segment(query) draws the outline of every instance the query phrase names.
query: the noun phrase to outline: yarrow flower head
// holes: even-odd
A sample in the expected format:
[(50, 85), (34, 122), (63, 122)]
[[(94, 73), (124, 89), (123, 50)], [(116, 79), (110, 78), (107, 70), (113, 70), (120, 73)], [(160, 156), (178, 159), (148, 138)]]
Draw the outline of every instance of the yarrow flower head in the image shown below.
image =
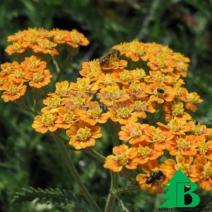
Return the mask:
[(47, 64), (46, 62), (41, 60), (37, 57), (36, 56), (32, 56), (30, 57), (26, 57), (21, 63), (15, 62), (1, 64), (0, 79), (0, 89), (3, 93), (2, 94), (2, 99), (6, 102), (10, 101), (14, 101), (18, 99), (26, 93), (27, 87), (28, 86), (32, 88), (40, 88), (49, 84), (52, 77), (52, 76), (51, 72), (47, 69)]
[[(60, 133), (63, 129), (69, 140), (69, 145), (78, 150), (94, 147), (96, 143), (100, 141), (103, 134), (102, 129), (114, 122), (118, 131), (119, 144), (113, 147), (112, 154), (106, 157), (103, 167), (117, 173), (125, 173), (134, 170), (138, 171), (135, 180), (142, 189), (154, 193), (161, 193), (164, 187), (177, 170), (181, 170), (189, 177), (207, 191), (212, 190), (211, 161), (211, 146), (212, 130), (192, 119), (188, 111), (195, 111), (197, 105), (203, 101), (197, 93), (188, 91), (185, 86), (184, 79), (187, 75), (189, 63), (189, 58), (173, 51), (169, 47), (154, 43), (145, 43), (135, 40), (133, 41), (113, 46), (111, 50), (100, 58), (83, 62), (79, 72), (81, 76), (74, 82), (65, 81), (56, 83), (56, 89), (43, 100), (44, 106), (39, 115), (34, 118), (33, 127), (37, 132), (44, 133), (51, 132)], [(88, 45), (86, 39), (76, 31), (68, 33), (64, 31), (54, 30), (46, 34), (45, 30), (41, 30), (37, 35), (33, 30), (25, 32), (25, 39), (21, 33), (9, 38), (14, 44), (6, 50), (12, 53), (25, 50), (30, 47), (34, 52), (41, 52), (56, 55), (56, 45), (67, 44), (74, 48), (80, 45)], [(4, 65), (3, 69), (8, 70), (1, 73), (0, 85), (6, 96), (25, 92), (25, 84), (30, 81), (29, 86), (39, 86), (48, 82), (45, 63), (41, 62), (28, 65), (29, 73), (23, 75), (18, 63)], [(159, 173), (162, 177), (156, 182), (151, 183), (149, 179), (154, 173)], [(25, 49), (19, 49), (20, 42), (25, 43)], [(37, 37), (43, 41), (38, 45), (36, 41)], [(12, 75), (12, 86), (9, 80), (4, 81), (8, 76), (10, 80)], [(37, 66), (43, 70), (35, 71)], [(158, 189), (158, 183), (162, 185)]]
[(49, 31), (45, 29), (41, 28), (29, 28), (29, 29), (17, 32), (17, 33), (8, 37), (8, 41), (12, 43), (6, 48), (6, 52), (10, 55), (16, 53), (22, 53), (28, 50), (30, 50), (36, 53), (48, 54), (54, 56), (59, 54), (57, 47), (60, 45), (64, 44), (68, 45), (73, 48), (76, 48), (80, 46), (85, 46), (89, 44), (89, 42), (87, 38), (81, 33), (76, 30), (69, 31), (65, 30), (54, 29)]
[[(0, 75), (0, 91), (2, 91), (2, 99), (6, 102), (15, 101), (24, 96), (27, 91), (28, 86), (29, 88), (39, 89), (47, 85), (51, 82), (52, 74), (49, 69), (49, 59), (55, 56), (59, 56), (59, 45), (66, 45), (70, 47), (70, 49), (74, 49), (80, 46), (85, 46), (89, 44), (89, 42), (85, 36), (81, 33), (76, 30), (69, 31), (56, 29), (50, 31), (40, 28), (29, 28), (28, 30), (24, 30), (16, 33), (8, 37), (9, 44), (5, 51), (10, 55), (15, 54), (21, 54), (22, 59), (24, 55), (28, 55), (32, 53), (36, 55), (34, 55), (25, 57), (22, 61), (18, 60), (18, 61), (9, 62), (1, 64)], [(52, 57), (44, 57), (44, 53)]]

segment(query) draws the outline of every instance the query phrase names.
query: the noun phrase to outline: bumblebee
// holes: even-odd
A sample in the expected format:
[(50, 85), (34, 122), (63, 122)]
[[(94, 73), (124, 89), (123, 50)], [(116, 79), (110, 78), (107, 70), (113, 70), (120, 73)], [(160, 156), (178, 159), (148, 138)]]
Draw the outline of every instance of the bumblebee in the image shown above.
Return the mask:
[(100, 60), (100, 65), (102, 66), (109, 65), (111, 61), (115, 61), (119, 59), (120, 55), (120, 52), (119, 51), (115, 49), (111, 49), (110, 51), (105, 54), (101, 57), (100, 56), (99, 62)]
[(151, 184), (156, 182), (160, 180), (160, 178), (161, 180), (163, 176), (164, 178), (164, 175), (162, 171), (156, 171), (158, 172), (153, 172), (146, 181), (146, 184)]

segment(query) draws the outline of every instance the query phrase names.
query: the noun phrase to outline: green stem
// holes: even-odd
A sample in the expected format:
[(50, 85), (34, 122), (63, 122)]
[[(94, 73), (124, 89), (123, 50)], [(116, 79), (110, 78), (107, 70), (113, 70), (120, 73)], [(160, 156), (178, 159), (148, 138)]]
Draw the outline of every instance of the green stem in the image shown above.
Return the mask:
[(57, 74), (56, 78), (56, 82), (59, 81), (60, 78), (62, 73), (61, 69), (57, 61), (54, 57), (52, 57), (52, 61), (55, 67)]
[(59, 74), (60, 72), (61, 71), (59, 66), (55, 58), (53, 57), (52, 56), (52, 61), (55, 67), (57, 73)]
[(104, 212), (111, 212), (115, 211), (113, 209), (115, 204), (116, 196), (116, 190), (118, 186), (118, 176), (115, 172), (114, 174), (112, 171), (110, 172), (111, 178), (110, 191), (108, 196), (107, 199)]
[(104, 162), (105, 161), (105, 157), (101, 154), (93, 149), (89, 149), (84, 151), (94, 158), (101, 162)]
[(14, 103), (19, 106), (18, 109), (22, 112), (26, 114), (32, 118), (36, 115), (37, 115), (37, 112), (34, 110), (35, 109), (27, 105), (23, 99), (20, 100)]
[(102, 211), (97, 204), (82, 182), (79, 174), (75, 167), (73, 162), (72, 160), (71, 151), (69, 151), (63, 142), (56, 139), (55, 139), (58, 150), (60, 150), (60, 153), (63, 160), (69, 173), (72, 177), (78, 184), (80, 187), (81, 192), (84, 197), (87, 201), (92, 206), (93, 210), (97, 212), (101, 212)]
[[(111, 181), (110, 186), (110, 190), (107, 198), (104, 212), (113, 212), (113, 210), (117, 196), (116, 191), (118, 187), (118, 174), (114, 173), (115, 172), (110, 171)], [(111, 138), (113, 145), (114, 146), (120, 145), (119, 144), (119, 138), (117, 136), (117, 125), (115, 123), (111, 122), (109, 124), (109, 128), (112, 136)], [(115, 136), (116, 134), (116, 138)]]
[(134, 186), (130, 186), (127, 188), (123, 188), (119, 189), (116, 191), (117, 195), (121, 194), (135, 191), (139, 189), (140, 188), (136, 185), (132, 185)]

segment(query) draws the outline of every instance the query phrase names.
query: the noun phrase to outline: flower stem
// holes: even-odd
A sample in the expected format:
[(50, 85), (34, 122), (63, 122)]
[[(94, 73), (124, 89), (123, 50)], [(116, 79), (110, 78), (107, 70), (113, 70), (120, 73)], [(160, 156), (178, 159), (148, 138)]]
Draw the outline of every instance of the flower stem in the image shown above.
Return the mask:
[(117, 194), (119, 194), (117, 195), (129, 192), (132, 192), (137, 190), (140, 188), (136, 185), (132, 185), (134, 186), (130, 186), (127, 188), (122, 188), (117, 190)]
[[(115, 172), (110, 171), (111, 180), (110, 185), (110, 190), (107, 199), (104, 212), (113, 212), (114, 204), (115, 206), (115, 201), (117, 197), (117, 195), (116, 191), (118, 187), (118, 174), (114, 173)], [(119, 143), (119, 138), (117, 136), (117, 125), (115, 123), (111, 122), (110, 121), (109, 126), (110, 132), (112, 133), (112, 137), (111, 138), (113, 145), (113, 147), (118, 145)], [(115, 136), (116, 134), (116, 138)]]
[(57, 73), (58, 75), (61, 71), (59, 66), (58, 63), (54, 57), (52, 57), (52, 61), (55, 67)]
[(115, 210), (113, 210), (116, 198), (116, 190), (118, 186), (118, 176), (115, 172), (114, 174), (112, 171), (110, 172), (111, 178), (110, 191), (108, 196), (107, 199), (104, 212), (112, 212)]
[[(72, 177), (78, 184), (80, 188), (82, 194), (87, 201), (92, 207), (95, 212), (100, 212), (102, 211), (97, 204), (82, 182), (79, 174), (75, 167), (73, 162), (71, 158), (72, 158), (71, 153), (71, 151), (68, 151), (67, 147), (65, 145), (62, 141), (55, 139), (57, 147), (60, 152), (62, 159), (64, 162), (69, 173)], [(53, 137), (55, 138), (54, 135)]]
[(56, 82), (59, 81), (60, 77), (61, 77), (62, 71), (57, 61), (54, 57), (52, 57), (52, 61), (55, 68), (57, 74), (56, 78)]
[(105, 157), (101, 154), (93, 149), (87, 149), (85, 152), (94, 158), (101, 162), (104, 162), (105, 161)]

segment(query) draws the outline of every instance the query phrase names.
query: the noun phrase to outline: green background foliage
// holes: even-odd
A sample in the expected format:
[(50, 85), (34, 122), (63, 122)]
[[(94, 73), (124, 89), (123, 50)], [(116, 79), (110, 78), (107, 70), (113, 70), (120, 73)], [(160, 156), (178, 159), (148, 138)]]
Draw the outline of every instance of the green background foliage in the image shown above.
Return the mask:
[[(81, 61), (98, 57), (106, 51), (113, 45), (123, 41), (128, 41), (137, 38), (147, 42), (158, 42), (166, 45), (190, 57), (191, 63), (189, 76), (186, 82), (189, 90), (196, 91), (201, 95), (204, 100), (194, 115), (195, 118), (211, 127), (212, 123), (212, 89), (211, 85), (212, 77), (212, 61), (211, 56), (212, 50), (212, 0), (201, 1), (197, 0), (115, 0), (0, 0), (0, 30), (1, 34), (0, 45), (0, 61), (4, 62), (11, 59), (3, 52), (7, 43), (6, 37), (14, 32), (31, 27), (37, 27), (69, 29), (75, 28), (84, 33), (91, 41), (90, 46), (80, 50), (80, 54), (71, 63), (67, 72), (72, 74), (64, 74), (61, 78), (70, 80), (75, 78), (71, 75), (77, 75)], [(42, 211), (92, 211), (82, 197), (78, 187), (69, 176), (61, 161), (54, 142), (50, 137), (35, 133), (31, 127), (31, 118), (25, 115), (13, 104), (4, 104), (0, 101), (0, 211), (12, 212), (17, 210), (21, 212)], [(102, 168), (102, 164), (97, 162), (84, 152), (76, 152), (74, 160), (84, 182), (99, 204), (103, 206), (109, 186), (109, 173)], [(139, 191), (124, 195), (118, 201), (116, 211), (130, 212), (145, 211), (157, 211), (159, 198)], [(104, 136), (96, 147), (108, 154), (112, 150), (108, 141), (112, 137), (106, 130)], [(202, 202), (197, 211), (209, 211), (209, 201), (211, 196), (202, 192)], [(29, 186), (42, 189), (33, 191)], [(120, 183), (125, 184), (124, 178)], [(208, 209), (201, 209), (207, 205)], [(26, 186), (28, 189), (20, 190)]]

